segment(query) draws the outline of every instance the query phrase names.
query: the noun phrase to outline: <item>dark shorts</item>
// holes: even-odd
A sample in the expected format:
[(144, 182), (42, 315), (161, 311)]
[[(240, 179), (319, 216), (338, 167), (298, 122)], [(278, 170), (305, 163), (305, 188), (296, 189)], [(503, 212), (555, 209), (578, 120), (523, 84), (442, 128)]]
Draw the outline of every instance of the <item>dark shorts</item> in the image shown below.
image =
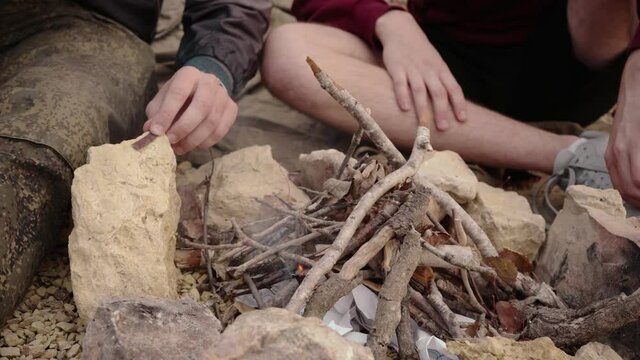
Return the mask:
[(522, 121), (532, 122), (545, 121), (568, 121), (586, 125), (594, 121), (615, 104), (625, 58), (622, 56), (603, 69), (594, 71), (582, 64), (573, 54), (571, 39), (568, 27), (566, 1), (559, 1), (539, 29), (527, 43), (515, 46), (495, 47), (464, 44), (452, 40), (436, 29), (430, 28), (424, 29), (430, 40), (438, 50), (462, 88), (467, 99), (493, 110)]

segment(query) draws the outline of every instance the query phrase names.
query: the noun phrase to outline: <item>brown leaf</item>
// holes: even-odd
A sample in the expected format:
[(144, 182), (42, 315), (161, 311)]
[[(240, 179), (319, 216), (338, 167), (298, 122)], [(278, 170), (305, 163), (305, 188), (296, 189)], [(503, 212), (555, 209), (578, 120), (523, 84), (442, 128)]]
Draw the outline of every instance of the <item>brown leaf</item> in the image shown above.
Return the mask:
[(518, 310), (510, 303), (506, 301), (499, 301), (495, 307), (501, 326), (507, 331), (511, 333), (516, 333), (521, 331), (524, 327), (525, 322), (525, 318), (522, 313)]
[(505, 248), (500, 251), (500, 257), (503, 258), (508, 259), (515, 265), (519, 272), (528, 273), (533, 271), (533, 265), (529, 259), (525, 256), (515, 251)]
[(433, 231), (431, 235), (425, 240), (429, 242), (429, 244), (430, 244), (434, 246), (447, 245), (451, 245), (452, 243), (450, 239), (450, 236), (444, 233), (437, 231)]
[(466, 335), (470, 337), (477, 337), (477, 335), (481, 325), (479, 321), (477, 319), (473, 324), (467, 327), (465, 331)]
[(427, 287), (429, 286), (429, 282), (434, 279), (434, 273), (432, 268), (428, 266), (418, 266), (412, 276), (412, 278), (424, 286)]
[(514, 263), (510, 259), (499, 257), (489, 257), (484, 259), (485, 262), (496, 271), (497, 274), (501, 279), (509, 284), (514, 284), (517, 278), (518, 270)]

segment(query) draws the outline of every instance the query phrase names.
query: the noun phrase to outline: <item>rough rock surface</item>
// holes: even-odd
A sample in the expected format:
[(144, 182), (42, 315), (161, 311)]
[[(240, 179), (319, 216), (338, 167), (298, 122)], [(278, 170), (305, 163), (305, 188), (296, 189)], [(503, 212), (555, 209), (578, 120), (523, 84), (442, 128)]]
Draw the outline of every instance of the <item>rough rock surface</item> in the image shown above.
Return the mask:
[[(447, 343), (447, 350), (456, 355), (462, 360), (569, 360), (573, 359), (578, 360), (590, 360), (594, 359), (607, 360), (617, 360), (621, 358), (608, 346), (596, 343), (590, 343), (582, 347), (577, 353), (575, 357), (567, 354), (555, 346), (552, 340), (546, 337), (537, 339), (530, 341), (516, 341), (511, 339), (500, 337), (484, 337), (486, 338), (476, 339), (469, 341), (452, 341)], [(602, 355), (593, 359), (593, 355)]]
[(542, 217), (533, 213), (527, 200), (523, 197), (514, 192), (493, 187), (481, 182), (477, 186), (477, 197), (467, 205), (466, 209), (471, 217), (483, 228), (498, 250), (505, 248), (518, 252), (533, 260), (536, 256), (545, 239), (545, 223)]
[(418, 170), (416, 176), (424, 177), (442, 190), (447, 192), (458, 202), (462, 204), (467, 203), (475, 198), (478, 185), (478, 181), (475, 175), (458, 154), (452, 151), (436, 151)]
[(96, 310), (94, 318), (88, 325), (82, 344), (82, 359), (127, 359), (148, 360), (200, 359), (203, 351), (220, 336), (221, 324), (205, 306), (190, 299), (173, 300), (133, 298), (108, 299)]
[(614, 190), (598, 190), (583, 186), (573, 186), (568, 188), (563, 208), (559, 213), (550, 229), (547, 242), (540, 254), (536, 271), (542, 280), (552, 285), (560, 296), (572, 307), (580, 307), (605, 298), (615, 296), (622, 292), (629, 293), (640, 287), (640, 220), (633, 218), (627, 219), (620, 195)]
[[(301, 171), (301, 182), (303, 186), (319, 191), (323, 190), (323, 185), (326, 180), (336, 176), (341, 164), (344, 160), (345, 154), (335, 149), (328, 149), (314, 151), (308, 154), (302, 154), (299, 156), (299, 160)], [(355, 158), (350, 160), (350, 165), (354, 166), (356, 162)]]
[(296, 359), (331, 360), (344, 359), (374, 359), (369, 349), (360, 345), (350, 342), (323, 324), (321, 320), (314, 318), (305, 318), (282, 309), (274, 308), (255, 311), (246, 313), (237, 318), (225, 331), (219, 340), (212, 345), (203, 358), (210, 360), (220, 360), (243, 359), (247, 360)]
[(74, 297), (80, 317), (87, 320), (102, 300), (110, 296), (144, 296), (168, 298), (177, 298), (177, 277), (174, 263), (175, 243), (174, 235), (179, 218), (180, 200), (176, 191), (175, 178), (176, 159), (166, 137), (160, 137), (139, 152), (131, 147), (133, 140), (114, 145), (110, 144), (91, 148), (88, 157), (88, 163), (76, 170), (72, 188), (72, 199), (74, 227), (69, 239), (69, 253)]
[[(222, 228), (231, 228), (230, 219), (234, 218), (242, 223), (265, 218), (274, 215), (274, 210), (259, 203), (258, 199), (271, 203), (280, 207), (284, 206), (276, 197), (294, 206), (300, 206), (306, 204), (309, 200), (308, 196), (288, 179), (288, 171), (273, 159), (270, 146), (252, 146), (234, 152), (215, 160), (209, 200), (208, 223), (217, 225)], [(205, 164), (197, 170), (208, 174), (211, 168), (209, 164)]]

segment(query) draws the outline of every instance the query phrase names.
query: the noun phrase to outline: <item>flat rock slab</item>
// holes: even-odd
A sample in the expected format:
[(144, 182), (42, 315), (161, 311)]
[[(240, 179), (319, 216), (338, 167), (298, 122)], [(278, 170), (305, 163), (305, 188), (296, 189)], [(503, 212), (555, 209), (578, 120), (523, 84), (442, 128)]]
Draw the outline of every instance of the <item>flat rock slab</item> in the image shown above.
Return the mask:
[(84, 335), (82, 347), (82, 359), (119, 360), (153, 360), (202, 359), (202, 351), (220, 338), (221, 324), (205, 306), (190, 299), (183, 299), (175, 301), (162, 299), (125, 298), (106, 300), (97, 310)]
[(253, 360), (269, 360), (276, 359), (295, 360), (302, 359), (325, 360), (370, 360), (374, 359), (369, 349), (347, 340), (329, 328), (316, 318), (305, 318), (282, 309), (273, 308), (246, 313), (237, 318), (225, 331), (220, 338), (205, 354), (204, 359), (213, 360), (230, 360), (234, 359)]
[(110, 144), (89, 148), (87, 164), (76, 170), (72, 186), (72, 208), (74, 227), (69, 239), (69, 252), (73, 293), (80, 317), (87, 322), (103, 299), (114, 296), (142, 296), (162, 298), (177, 298), (177, 271), (173, 262), (175, 251), (175, 233), (179, 219), (180, 199), (176, 191), (175, 176), (176, 160), (167, 138), (162, 136), (138, 152), (131, 147), (133, 140), (114, 145)]

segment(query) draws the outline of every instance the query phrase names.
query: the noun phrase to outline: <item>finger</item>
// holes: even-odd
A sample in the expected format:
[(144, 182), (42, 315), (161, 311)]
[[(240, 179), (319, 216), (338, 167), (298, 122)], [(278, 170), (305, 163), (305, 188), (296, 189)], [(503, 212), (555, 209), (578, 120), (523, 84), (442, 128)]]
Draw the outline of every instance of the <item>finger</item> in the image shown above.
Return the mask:
[(392, 79), (394, 91), (398, 105), (402, 111), (409, 111), (411, 108), (411, 98), (408, 85), (406, 73), (402, 70), (398, 70), (393, 72), (389, 72)]
[(159, 109), (162, 102), (163, 102), (167, 87), (169, 86), (170, 80), (162, 86), (151, 101), (147, 105), (145, 109), (145, 113), (148, 119), (152, 117), (156, 114)]
[(631, 151), (629, 156), (630, 168), (630, 179), (632, 190), (630, 196), (631, 200), (630, 201), (635, 207), (640, 207), (640, 153), (637, 151)]
[(149, 129), (151, 122), (152, 121), (148, 120), (143, 124), (143, 132), (148, 132), (149, 130)]
[(449, 120), (450, 122), (449, 113), (450, 111), (448, 98), (446, 90), (438, 76), (433, 72), (429, 71), (424, 76), (424, 80), (426, 84), (432, 103), (436, 127), (440, 130), (445, 130), (449, 128)]
[(209, 138), (205, 139), (200, 145), (196, 146), (201, 149), (206, 149), (214, 145), (227, 135), (227, 134), (235, 121), (237, 115), (238, 109), (237, 105), (232, 102), (227, 107), (224, 112), (220, 124)]
[(218, 96), (214, 105), (214, 110), (210, 112), (206, 119), (199, 124), (197, 126), (193, 131), (179, 142), (174, 145), (174, 150), (178, 155), (191, 151), (208, 138), (212, 136), (219, 126), (225, 110), (228, 105), (227, 103), (232, 101), (227, 97)]
[(614, 171), (609, 173), (610, 177), (615, 188), (619, 191), (623, 198), (625, 200), (634, 204), (640, 203), (640, 196), (634, 188), (633, 180), (631, 172), (631, 161), (625, 147), (618, 144), (613, 145), (614, 160), (613, 165)]
[(467, 105), (462, 89), (451, 73), (448, 71), (441, 75), (442, 83), (446, 89), (449, 97), (449, 101), (452, 105), (455, 116), (457, 120), (462, 122), (466, 121), (467, 117)]
[(202, 121), (206, 119), (209, 114), (214, 108), (214, 104), (218, 95), (217, 92), (222, 90), (214, 81), (212, 77), (207, 76), (200, 79), (197, 84), (191, 102), (184, 112), (171, 126), (167, 132), (170, 143), (175, 144), (191, 133)]
[(425, 112), (429, 111), (428, 96), (426, 87), (424, 81), (418, 72), (412, 74), (409, 78), (409, 85), (411, 89), (411, 94), (413, 98), (414, 108), (416, 115), (417, 119), (421, 119)]
[[(174, 78), (169, 85), (163, 99), (157, 112), (151, 119), (150, 131), (156, 135), (164, 134), (176, 117), (178, 113), (185, 104), (195, 89), (195, 75), (188, 67), (182, 69), (174, 75)], [(198, 71), (196, 68), (194, 71)]]

